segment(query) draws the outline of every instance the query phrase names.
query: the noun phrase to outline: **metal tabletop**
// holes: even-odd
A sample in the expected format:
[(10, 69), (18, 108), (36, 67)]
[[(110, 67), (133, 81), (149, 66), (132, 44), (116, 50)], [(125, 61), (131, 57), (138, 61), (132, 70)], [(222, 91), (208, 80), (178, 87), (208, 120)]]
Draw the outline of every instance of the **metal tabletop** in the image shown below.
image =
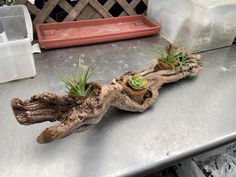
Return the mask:
[(103, 83), (109, 83), (115, 77), (128, 70), (138, 70), (148, 66), (156, 54), (150, 50), (165, 46), (165, 41), (157, 36), (145, 38), (95, 45), (44, 51), (40, 54), (35, 54), (37, 76), (32, 79), (27, 79), (6, 83), (0, 85), (0, 177), (105, 177), (137, 175), (168, 166), (180, 160), (232, 141), (236, 138), (236, 46), (224, 48), (202, 53), (204, 60), (204, 68), (196, 78), (187, 79), (164, 86), (160, 91), (159, 100), (152, 108), (143, 113), (131, 113), (113, 108), (108, 111), (100, 123), (83, 133), (75, 134), (48, 144), (36, 144), (36, 137), (42, 130), (54, 123), (45, 123), (28, 126), (19, 125), (15, 119), (10, 107), (10, 101), (14, 96), (23, 99), (28, 99), (32, 95), (46, 91), (65, 95), (65, 88), (54, 72), (54, 66), (66, 73), (70, 74), (76, 71), (79, 57), (85, 64), (97, 66), (92, 80), (97, 80)]

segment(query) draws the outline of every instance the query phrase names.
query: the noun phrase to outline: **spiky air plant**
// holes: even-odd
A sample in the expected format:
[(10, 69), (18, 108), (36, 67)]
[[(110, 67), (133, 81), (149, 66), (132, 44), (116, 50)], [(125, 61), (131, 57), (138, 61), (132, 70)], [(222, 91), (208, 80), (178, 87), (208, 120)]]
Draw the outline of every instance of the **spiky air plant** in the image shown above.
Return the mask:
[(189, 62), (190, 64), (193, 58), (190, 56), (189, 56), (187, 51), (180, 49), (179, 49), (171, 44), (169, 44), (166, 49), (166, 52), (164, 52), (159, 49), (157, 50), (158, 58), (158, 62), (159, 66), (163, 69), (170, 69), (183, 72), (189, 70), (190, 68)]
[(77, 97), (83, 99), (87, 98), (90, 92), (93, 85), (94, 84), (89, 84), (88, 81), (92, 74), (94, 70), (92, 67), (90, 67), (83, 65), (83, 66), (79, 63), (78, 71), (75, 77), (73, 77), (67, 76), (56, 69), (55, 71), (59, 78), (64, 82), (67, 89), (68, 96), (69, 95), (75, 97)]
[(176, 58), (175, 70), (178, 71), (184, 72), (187, 71), (191, 68), (190, 63), (193, 62), (194, 59), (185, 52), (180, 52), (178, 56)]

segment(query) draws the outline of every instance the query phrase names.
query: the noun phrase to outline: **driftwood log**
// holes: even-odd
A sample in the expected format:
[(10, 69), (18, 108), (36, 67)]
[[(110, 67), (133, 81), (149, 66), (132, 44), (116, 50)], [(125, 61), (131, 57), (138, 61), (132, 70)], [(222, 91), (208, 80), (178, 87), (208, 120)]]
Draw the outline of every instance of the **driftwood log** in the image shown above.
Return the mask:
[[(37, 143), (47, 143), (64, 137), (72, 133), (85, 131), (93, 125), (99, 123), (103, 116), (111, 106), (124, 110), (136, 112), (143, 112), (153, 105), (157, 101), (158, 95), (158, 89), (164, 84), (177, 81), (184, 78), (196, 76), (202, 68), (202, 63), (201, 56), (196, 54), (189, 54), (193, 59), (189, 64), (191, 68), (184, 72), (172, 70), (162, 70), (157, 64), (138, 72), (128, 72), (113, 80), (111, 84), (101, 85), (99, 83), (95, 83), (89, 96), (84, 100), (72, 97), (68, 95), (60, 96), (50, 93), (44, 93), (32, 96), (29, 100), (23, 101), (15, 97), (11, 102), (12, 109), (17, 120), (20, 124), (27, 125), (48, 121), (59, 121), (59, 124), (45, 129), (37, 138)], [(147, 91), (140, 96), (133, 96), (125, 86), (125, 82), (127, 77), (135, 74), (139, 74), (148, 80), (149, 84)]]

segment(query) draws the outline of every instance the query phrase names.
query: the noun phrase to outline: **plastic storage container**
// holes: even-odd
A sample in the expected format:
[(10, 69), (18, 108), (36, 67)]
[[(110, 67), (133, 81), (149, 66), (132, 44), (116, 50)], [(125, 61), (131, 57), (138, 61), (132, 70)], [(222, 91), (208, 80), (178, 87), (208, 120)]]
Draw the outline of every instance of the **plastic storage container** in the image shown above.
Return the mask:
[(149, 0), (148, 9), (147, 13), (148, 17), (155, 21), (161, 25), (161, 31), (160, 33), (164, 38), (178, 46), (184, 48), (194, 51), (202, 51), (232, 45), (233, 42), (236, 36), (236, 0), (177, 0)]
[(30, 15), (27, 9), (24, 5), (17, 5), (13, 6), (8, 6), (0, 7), (0, 21), (2, 25), (2, 29), (5, 33), (7, 41), (1, 40), (0, 45), (0, 83), (23, 78), (32, 77), (36, 75), (36, 73), (31, 43), (33, 39), (32, 21), (31, 20)]

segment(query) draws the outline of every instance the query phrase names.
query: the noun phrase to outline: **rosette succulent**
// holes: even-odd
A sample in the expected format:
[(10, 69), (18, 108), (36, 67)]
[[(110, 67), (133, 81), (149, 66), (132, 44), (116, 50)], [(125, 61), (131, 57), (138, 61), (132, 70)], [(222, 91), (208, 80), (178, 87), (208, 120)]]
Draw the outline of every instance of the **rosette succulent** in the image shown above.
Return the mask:
[(146, 79), (143, 77), (139, 75), (132, 75), (134, 76), (129, 76), (128, 81), (129, 87), (130, 85), (133, 89), (138, 90), (144, 89), (147, 85), (148, 83), (147, 79)]

